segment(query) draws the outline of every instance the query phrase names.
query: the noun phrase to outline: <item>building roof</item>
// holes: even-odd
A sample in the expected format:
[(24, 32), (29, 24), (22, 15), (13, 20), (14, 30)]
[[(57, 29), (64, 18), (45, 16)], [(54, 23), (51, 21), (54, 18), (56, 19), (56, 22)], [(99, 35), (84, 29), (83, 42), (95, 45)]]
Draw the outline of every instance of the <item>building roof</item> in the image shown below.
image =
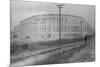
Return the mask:
[[(35, 15), (25, 19), (21, 21), (21, 24), (30, 23), (32, 20), (32, 22), (36, 20), (37, 19), (46, 18), (44, 17), (51, 16), (56, 16), (56, 17), (60, 15), (58, 14), (38, 14), (40, 15)], [(61, 14), (61, 16), (71, 17), (83, 20), (84, 21), (87, 23), (85, 19), (79, 16), (70, 15), (66, 14)], [(38, 22), (34, 22), (34, 24), (36, 23)]]

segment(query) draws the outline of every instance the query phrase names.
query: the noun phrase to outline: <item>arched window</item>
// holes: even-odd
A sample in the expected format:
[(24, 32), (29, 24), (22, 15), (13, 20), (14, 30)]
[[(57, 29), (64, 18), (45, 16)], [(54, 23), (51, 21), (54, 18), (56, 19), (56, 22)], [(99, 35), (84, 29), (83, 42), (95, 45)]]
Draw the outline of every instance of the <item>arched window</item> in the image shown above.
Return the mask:
[(48, 35), (49, 39), (51, 36), (49, 33)]
[(43, 38), (44, 38), (43, 34), (42, 37)]
[(26, 36), (25, 38), (30, 38), (30, 36)]
[(65, 34), (66, 38), (68, 34)]
[(15, 38), (19, 38), (18, 37), (15, 33), (13, 37)]

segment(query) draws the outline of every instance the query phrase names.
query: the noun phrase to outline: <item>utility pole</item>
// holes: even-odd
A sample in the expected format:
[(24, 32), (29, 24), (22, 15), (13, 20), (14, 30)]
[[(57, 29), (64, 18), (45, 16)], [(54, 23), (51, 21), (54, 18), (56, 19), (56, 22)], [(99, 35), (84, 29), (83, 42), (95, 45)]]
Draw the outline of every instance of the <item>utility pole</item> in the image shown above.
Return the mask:
[(64, 5), (62, 4), (56, 5), (57, 7), (58, 9), (59, 7), (59, 40), (61, 40), (61, 7), (62, 9)]

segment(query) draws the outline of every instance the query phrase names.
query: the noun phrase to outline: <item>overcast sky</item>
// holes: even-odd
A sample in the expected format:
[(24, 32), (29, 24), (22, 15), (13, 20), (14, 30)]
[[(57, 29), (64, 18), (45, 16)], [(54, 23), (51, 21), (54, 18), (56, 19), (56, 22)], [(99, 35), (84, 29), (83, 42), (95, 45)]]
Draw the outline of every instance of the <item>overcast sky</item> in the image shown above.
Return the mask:
[[(31, 2), (27, 1), (20, 1), (12, 0), (11, 3), (11, 14), (10, 12), (11, 16), (11, 29), (15, 28), (13, 27), (19, 24), (21, 20), (23, 20), (24, 19), (32, 16), (38, 14), (53, 13), (58, 13), (58, 8), (56, 6), (57, 3), (52, 3), (40, 2), (36, 2), (32, 1), (34, 2), (29, 1)], [(62, 8), (62, 14), (66, 14), (80, 16), (84, 18), (91, 26), (94, 30), (95, 13), (95, 7), (92, 5), (93, 6), (89, 5), (84, 5), (70, 4), (64, 4), (64, 8)]]

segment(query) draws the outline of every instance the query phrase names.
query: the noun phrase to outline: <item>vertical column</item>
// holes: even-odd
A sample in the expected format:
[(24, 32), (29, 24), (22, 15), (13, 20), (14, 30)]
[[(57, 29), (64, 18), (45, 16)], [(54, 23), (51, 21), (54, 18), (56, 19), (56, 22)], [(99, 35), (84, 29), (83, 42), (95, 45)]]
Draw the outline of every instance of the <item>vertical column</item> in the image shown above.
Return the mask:
[(83, 33), (83, 27), (82, 29), (83, 25), (82, 27), (83, 21), (80, 22), (81, 30), (81, 38), (83, 35), (82, 31)]

